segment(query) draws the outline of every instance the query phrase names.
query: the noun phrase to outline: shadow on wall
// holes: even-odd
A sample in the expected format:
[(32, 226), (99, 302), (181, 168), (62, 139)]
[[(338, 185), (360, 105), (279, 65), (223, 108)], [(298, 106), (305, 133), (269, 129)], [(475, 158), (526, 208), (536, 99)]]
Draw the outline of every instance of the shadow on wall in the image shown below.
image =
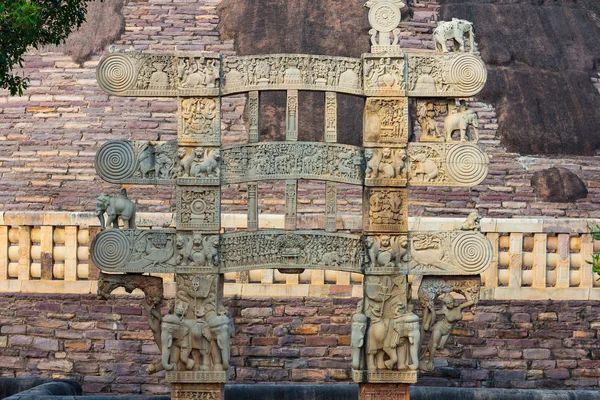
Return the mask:
[(499, 122), (499, 131), (504, 145), (511, 151), (523, 154), (570, 154), (593, 155), (600, 150), (600, 95), (589, 78), (598, 74), (600, 62), (600, 2), (596, 0), (568, 1), (520, 0), (439, 0), (441, 4), (439, 16), (441, 20), (449, 20), (454, 17), (474, 21), (476, 39), (483, 59), (488, 66), (489, 76), (487, 85), (479, 97), (496, 106)]

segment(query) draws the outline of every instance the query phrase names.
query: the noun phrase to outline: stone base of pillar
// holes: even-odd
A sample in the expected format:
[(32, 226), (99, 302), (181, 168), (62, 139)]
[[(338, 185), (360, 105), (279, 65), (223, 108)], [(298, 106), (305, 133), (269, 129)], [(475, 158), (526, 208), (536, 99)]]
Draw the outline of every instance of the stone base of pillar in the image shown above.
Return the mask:
[(359, 384), (359, 400), (410, 400), (410, 385), (406, 384), (394, 384), (390, 383), (388, 384), (380, 383), (366, 383), (362, 384)]
[(171, 400), (224, 400), (225, 398), (224, 394), (225, 392), (224, 384), (220, 383), (172, 383), (172, 389)]

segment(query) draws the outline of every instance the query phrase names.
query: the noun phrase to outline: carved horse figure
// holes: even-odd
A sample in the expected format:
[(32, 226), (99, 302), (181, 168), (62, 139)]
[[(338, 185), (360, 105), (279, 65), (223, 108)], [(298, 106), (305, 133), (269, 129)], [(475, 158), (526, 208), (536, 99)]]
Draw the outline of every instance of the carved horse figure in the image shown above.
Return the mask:
[[(95, 215), (99, 218), (101, 229), (102, 231), (107, 226), (113, 225), (113, 228), (118, 229), (118, 217), (122, 219), (125, 229), (135, 229), (136, 225), (135, 226), (136, 204), (127, 198), (126, 190), (122, 188), (120, 195), (116, 196), (109, 196), (102, 194), (97, 197)], [(105, 222), (104, 213), (108, 214)]]
[(453, 18), (452, 21), (443, 21), (438, 23), (438, 27), (434, 31), (433, 36), (436, 48), (437, 51), (447, 53), (448, 49), (445, 42), (449, 39), (452, 39), (454, 44), (454, 51), (458, 51), (465, 52), (465, 37), (469, 40), (470, 52), (475, 52), (475, 40), (474, 42), (475, 35), (473, 29), (473, 23), (462, 19)]

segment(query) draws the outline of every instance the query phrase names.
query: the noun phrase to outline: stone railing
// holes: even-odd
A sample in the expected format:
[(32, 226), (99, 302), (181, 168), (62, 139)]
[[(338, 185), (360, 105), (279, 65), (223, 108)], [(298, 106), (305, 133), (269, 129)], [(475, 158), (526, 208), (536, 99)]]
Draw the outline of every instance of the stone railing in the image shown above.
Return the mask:
[[(594, 241), (590, 231), (600, 221), (579, 219), (483, 219), (481, 228), (493, 245), (494, 253), (492, 265), (482, 276), (482, 299), (580, 300), (600, 299), (600, 285), (586, 260), (590, 260), (593, 252), (600, 251), (600, 241)], [(98, 270), (89, 260), (89, 246), (93, 237), (99, 232), (99, 222), (92, 213), (44, 212), (0, 212), (0, 292), (59, 293), (96, 293)], [(351, 297), (362, 297), (362, 275), (337, 271), (317, 271), (307, 270), (301, 274), (283, 274), (275, 270), (256, 270), (226, 274), (225, 292), (227, 296), (253, 296), (320, 297), (324, 296)], [(449, 230), (461, 225), (462, 218), (409, 218), (410, 230), (428, 231)], [(138, 213), (137, 228), (159, 227), (166, 228), (173, 226), (172, 214)], [(223, 225), (226, 229), (244, 228), (248, 218), (241, 214), (224, 214)], [(284, 215), (261, 215), (260, 222), (261, 228), (284, 228)], [(344, 216), (343, 221), (344, 229), (360, 230), (360, 216)], [(171, 294), (174, 289), (173, 278), (170, 274), (164, 274), (166, 294)]]

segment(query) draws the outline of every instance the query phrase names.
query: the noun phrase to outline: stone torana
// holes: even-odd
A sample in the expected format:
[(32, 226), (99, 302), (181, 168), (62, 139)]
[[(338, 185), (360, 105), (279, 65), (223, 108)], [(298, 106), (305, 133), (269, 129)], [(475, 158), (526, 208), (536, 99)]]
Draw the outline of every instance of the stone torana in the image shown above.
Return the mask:
[[(353, 379), (360, 384), (360, 399), (409, 399), (408, 385), (416, 382), (418, 369), (425, 373), (434, 369), (436, 352), (443, 348), (465, 308), (477, 303), (479, 296), (479, 276), (492, 262), (492, 246), (478, 230), (479, 219), (476, 213), (454, 231), (408, 231), (407, 186), (475, 186), (487, 177), (489, 159), (478, 147), (478, 115), (467, 108), (467, 101), (484, 87), (488, 73), (476, 50), (472, 23), (460, 20), (441, 23), (433, 35), (436, 51), (403, 50), (399, 27), (407, 4), (397, 0), (369, 0), (365, 5), (369, 10), (371, 52), (360, 59), (300, 54), (278, 54), (227, 58), (207, 52), (164, 54), (117, 52), (104, 56), (97, 69), (98, 84), (109, 94), (119, 96), (172, 97), (178, 104), (178, 137), (176, 142), (110, 141), (100, 148), (96, 157), (96, 171), (102, 179), (115, 184), (174, 185), (177, 192), (176, 229), (135, 230), (135, 206), (124, 191), (118, 196), (99, 195), (96, 213), (105, 229), (93, 240), (91, 258), (104, 273), (99, 291), (106, 298), (115, 287), (140, 288), (147, 294), (147, 317), (162, 357), (149, 368), (151, 372), (166, 370), (174, 399), (223, 399), (229, 361), (230, 338), (236, 335), (231, 316), (222, 304), (223, 273), (273, 267), (292, 274), (305, 269), (330, 269), (364, 274), (364, 295), (352, 320), (351, 342)], [(297, 230), (298, 179), (326, 181), (325, 230)], [(221, 148), (220, 120), (222, 96), (247, 93), (249, 143)], [(287, 91), (285, 142), (260, 142), (258, 134), (260, 91)], [(337, 93), (365, 97), (362, 147), (337, 144)], [(322, 92), (326, 100), (322, 142), (298, 142), (298, 92), (304, 90)], [(258, 181), (285, 180), (285, 230), (259, 230)], [(247, 184), (248, 198), (248, 230), (223, 233), (220, 221), (221, 184)], [(363, 233), (337, 232), (337, 183), (363, 186)], [(161, 292), (155, 278), (146, 273), (174, 273), (177, 286), (175, 300), (166, 316), (160, 313)], [(422, 276), (418, 296), (424, 311), (420, 318), (413, 310), (410, 277)], [(126, 229), (118, 229), (119, 218)]]

